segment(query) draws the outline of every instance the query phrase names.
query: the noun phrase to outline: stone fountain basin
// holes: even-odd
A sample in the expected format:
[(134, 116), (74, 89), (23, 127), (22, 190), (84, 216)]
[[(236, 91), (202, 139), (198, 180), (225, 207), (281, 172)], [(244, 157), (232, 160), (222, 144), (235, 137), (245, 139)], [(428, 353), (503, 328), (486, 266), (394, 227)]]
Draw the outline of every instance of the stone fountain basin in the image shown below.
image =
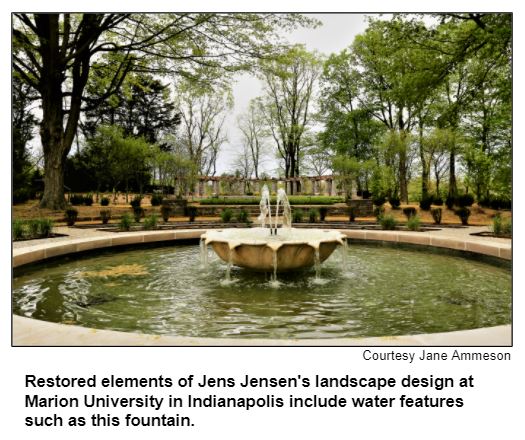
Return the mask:
[[(234, 265), (256, 271), (268, 272), (273, 271), (274, 263), (273, 257), (274, 251), (271, 247), (265, 244), (240, 244), (231, 250), (231, 261)], [(315, 263), (315, 248), (308, 244), (304, 243), (284, 243), (276, 250), (277, 256), (277, 272), (295, 271), (299, 269), (313, 266)], [(215, 241), (211, 243), (214, 251), (223, 261), (228, 262), (230, 257), (230, 250), (228, 242), (221, 242)], [(319, 258), (321, 263), (329, 257), (338, 245), (337, 241), (336, 242), (321, 243), (319, 249)]]
[(329, 257), (338, 245), (343, 244), (344, 235), (337, 231), (294, 229), (285, 230), (279, 229), (277, 236), (270, 236), (269, 229), (257, 228), (241, 229), (217, 231), (209, 231), (201, 237), (207, 244), (211, 244), (214, 251), (224, 262), (230, 262), (234, 265), (256, 271), (269, 272), (274, 270), (274, 262), (276, 257), (276, 272), (292, 271), (313, 266), (316, 261), (316, 250), (319, 250), (319, 262), (321, 263)]

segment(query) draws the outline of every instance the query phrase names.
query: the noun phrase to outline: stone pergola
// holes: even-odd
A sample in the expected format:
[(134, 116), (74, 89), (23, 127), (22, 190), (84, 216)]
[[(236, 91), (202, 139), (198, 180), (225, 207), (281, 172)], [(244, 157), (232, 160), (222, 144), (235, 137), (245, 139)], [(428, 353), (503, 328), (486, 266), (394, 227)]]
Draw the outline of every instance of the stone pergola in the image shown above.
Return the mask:
[[(260, 193), (262, 186), (266, 184), (273, 195), (277, 192), (278, 187), (282, 187), (286, 190), (287, 194), (304, 195), (323, 195), (328, 196), (345, 195), (336, 190), (337, 186), (337, 176), (328, 175), (326, 176), (305, 176), (289, 178), (271, 178), (261, 179), (237, 177), (233, 176), (199, 176), (195, 185), (193, 195), (196, 197), (206, 197), (210, 195), (230, 195), (234, 196), (246, 195), (246, 191), (256, 194)], [(300, 191), (297, 191), (297, 183), (299, 183)]]

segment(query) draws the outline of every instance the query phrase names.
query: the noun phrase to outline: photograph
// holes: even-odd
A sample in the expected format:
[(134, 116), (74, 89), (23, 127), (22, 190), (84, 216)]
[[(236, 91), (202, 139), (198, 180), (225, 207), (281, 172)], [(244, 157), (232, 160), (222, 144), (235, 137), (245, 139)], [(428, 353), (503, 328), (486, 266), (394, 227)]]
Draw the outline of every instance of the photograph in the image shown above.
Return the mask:
[(11, 244), (11, 347), (159, 346), (172, 347), (513, 347), (512, 233), (513, 153), (513, 14), (509, 12), (391, 12), (377, 13), (189, 12), (11, 12)]

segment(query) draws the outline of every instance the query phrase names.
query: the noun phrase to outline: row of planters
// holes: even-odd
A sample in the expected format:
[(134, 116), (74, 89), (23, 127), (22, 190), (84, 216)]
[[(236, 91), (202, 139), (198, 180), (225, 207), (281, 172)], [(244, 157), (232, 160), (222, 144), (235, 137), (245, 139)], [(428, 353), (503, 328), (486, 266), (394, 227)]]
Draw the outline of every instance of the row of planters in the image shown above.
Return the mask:
[[(72, 194), (69, 198), (69, 203), (74, 206), (92, 206), (94, 202), (94, 198), (92, 194), (83, 195), (79, 194)], [(163, 196), (160, 194), (153, 194), (151, 197), (151, 206), (160, 206), (163, 200)], [(109, 206), (110, 202), (110, 198), (104, 196), (101, 197), (99, 202), (101, 206)], [(138, 198), (142, 199), (140, 196), (136, 196), (133, 200)]]
[[(381, 225), (382, 229), (391, 230), (395, 229), (397, 226), (397, 221), (393, 215), (386, 215), (383, 205), (379, 207), (376, 207), (374, 212), (378, 222)], [(406, 225), (407, 229), (414, 231), (420, 230), (422, 221), (418, 215), (415, 207), (406, 207), (402, 209), (403, 213), (407, 219)], [(468, 219), (471, 213), (469, 209), (465, 207), (457, 209), (455, 212), (461, 220), (462, 225), (468, 225)], [(434, 224), (439, 225), (441, 224), (442, 216), (442, 208), (431, 208), (430, 211), (434, 221)]]
[(39, 219), (24, 220), (16, 219), (12, 221), (13, 240), (17, 241), (22, 240), (45, 238), (53, 236), (53, 221), (48, 218), (37, 218)]

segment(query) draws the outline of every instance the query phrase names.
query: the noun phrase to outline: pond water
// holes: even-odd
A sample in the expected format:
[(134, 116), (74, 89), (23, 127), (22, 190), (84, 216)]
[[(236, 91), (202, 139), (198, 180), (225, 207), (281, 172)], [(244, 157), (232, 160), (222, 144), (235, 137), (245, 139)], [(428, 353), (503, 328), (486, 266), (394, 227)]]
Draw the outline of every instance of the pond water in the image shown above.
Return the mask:
[(349, 242), (344, 269), (342, 250), (336, 252), (322, 266), (321, 279), (316, 279), (314, 270), (278, 275), (279, 284), (271, 283), (271, 274), (254, 273), (238, 268), (232, 268), (232, 282), (224, 283), (226, 265), (210, 251), (208, 267), (201, 266), (198, 245), (188, 244), (119, 251), (101, 251), (97, 254), (45, 262), (15, 270), (13, 285), (13, 305), (15, 314), (53, 322), (119, 331), (186, 336), (242, 338), (323, 338), (417, 334), (478, 328), (511, 323), (511, 264), (467, 258), (451, 251), (426, 250)]

